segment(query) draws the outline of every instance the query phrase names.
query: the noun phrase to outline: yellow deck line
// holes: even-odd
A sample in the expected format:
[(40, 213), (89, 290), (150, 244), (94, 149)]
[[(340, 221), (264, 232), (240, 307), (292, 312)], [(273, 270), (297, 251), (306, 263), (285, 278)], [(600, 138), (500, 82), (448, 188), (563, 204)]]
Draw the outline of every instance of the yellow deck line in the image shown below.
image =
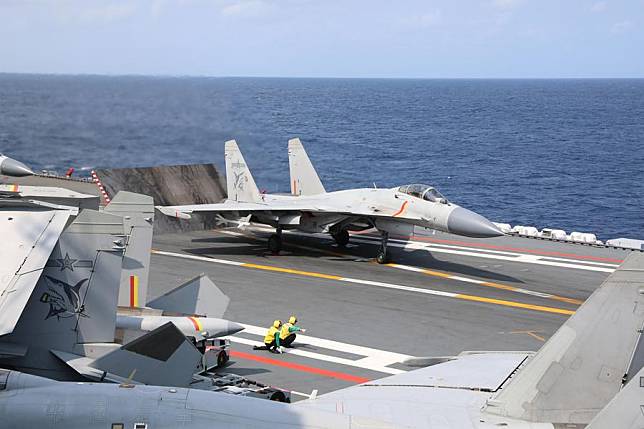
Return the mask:
[(515, 292), (540, 297), (546, 299), (550, 299), (577, 305), (581, 305), (584, 301), (543, 292), (536, 292), (527, 290), (513, 286), (494, 282), (480, 280), (451, 274), (443, 272), (392, 263), (390, 263), (385, 266), (406, 269), (415, 272), (417, 272), (436, 277), (455, 280), (464, 283), (470, 283), (482, 286)]
[[(579, 305), (583, 304), (584, 301), (571, 298), (550, 294), (549, 299), (555, 300), (572, 304)], [(512, 291), (519, 291), (520, 288), (493, 282), (485, 282), (480, 285)]]
[(454, 297), (458, 298), (471, 301), (489, 303), (511, 307), (514, 307), (527, 309), (544, 312), (561, 314), (570, 315), (574, 314), (574, 311), (552, 307), (541, 306), (511, 301), (502, 300), (471, 295), (462, 294), (458, 294)]
[(239, 266), (261, 270), (278, 272), (298, 275), (310, 277), (321, 278), (332, 280), (342, 280), (342, 276), (329, 275), (320, 273), (304, 271), (286, 268), (271, 266), (257, 264), (247, 263), (243, 263)]
[(473, 295), (452, 293), (416, 287), (391, 284), (367, 280), (357, 279), (335, 275), (299, 270), (282, 267), (233, 261), (200, 256), (176, 253), (157, 250), (153, 250), (152, 253), (168, 256), (176, 257), (242, 267), (252, 269), (296, 275), (315, 278), (321, 278), (329, 280), (382, 287), (451, 298), (455, 298), (468, 301), (480, 302), (509, 307), (526, 309), (543, 312), (567, 315), (572, 315), (574, 311), (554, 307), (550, 307), (497, 299), (482, 297)]
[[(292, 243), (284, 243), (288, 246), (335, 256), (347, 258), (352, 258), (351, 255), (333, 251)], [(524, 293), (522, 289), (517, 287), (502, 284), (494, 282), (482, 281), (477, 281), (476, 284), (488, 287), (520, 293)], [(422, 268), (418, 268), (418, 272), (437, 277), (456, 280), (463, 282), (463, 277), (447, 273)], [(565, 297), (552, 294), (542, 293), (544, 299), (550, 299), (575, 305), (581, 305), (583, 301), (572, 298)], [(232, 235), (238, 235), (259, 241), (261, 241), (259, 238), (251, 234), (244, 232), (218, 231), (216, 232)], [(396, 268), (400, 264), (388, 263), (383, 265)]]

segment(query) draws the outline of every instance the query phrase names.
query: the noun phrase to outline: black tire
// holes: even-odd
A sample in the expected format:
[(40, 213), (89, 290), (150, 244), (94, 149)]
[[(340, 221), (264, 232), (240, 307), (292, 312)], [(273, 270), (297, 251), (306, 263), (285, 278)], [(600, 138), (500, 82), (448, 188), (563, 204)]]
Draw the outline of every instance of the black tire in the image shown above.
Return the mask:
[(217, 357), (217, 365), (218, 367), (222, 367), (227, 364), (229, 360), (229, 356), (224, 350), (220, 351)]
[(268, 244), (268, 248), (273, 254), (277, 254), (281, 251), (282, 245), (281, 238), (276, 234), (274, 234), (269, 237)]
[(386, 264), (389, 260), (387, 253), (383, 252), (379, 252), (376, 258), (376, 262), (379, 264)]
[(283, 402), (291, 402), (289, 401), (288, 401), (286, 396), (283, 392), (279, 391), (277, 391), (271, 395), (269, 399), (272, 401)]
[(337, 245), (341, 247), (345, 247), (349, 242), (350, 237), (348, 231), (346, 230), (342, 230), (332, 235)]

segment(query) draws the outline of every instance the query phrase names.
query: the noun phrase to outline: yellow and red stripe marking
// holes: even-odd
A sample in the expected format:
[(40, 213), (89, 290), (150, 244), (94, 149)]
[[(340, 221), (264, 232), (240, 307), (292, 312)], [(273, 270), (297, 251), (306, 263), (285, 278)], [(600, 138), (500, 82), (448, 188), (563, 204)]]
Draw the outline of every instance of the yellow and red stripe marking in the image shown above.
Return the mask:
[(257, 362), (286, 368), (297, 371), (324, 376), (354, 383), (364, 383), (370, 381), (370, 379), (341, 372), (327, 370), (319, 368), (281, 360), (274, 359), (234, 350), (230, 350), (230, 355), (233, 357), (249, 360)]
[(129, 281), (130, 291), (129, 289), (130, 295), (129, 293), (130, 303), (130, 307), (139, 307), (139, 298), (138, 300), (139, 290), (138, 288), (139, 284), (139, 280), (137, 275), (130, 275)]
[(188, 317), (188, 318), (192, 323), (194, 327), (197, 332), (201, 332), (203, 329), (202, 325), (200, 321), (197, 317)]
[(404, 201), (399, 210), (391, 216), (396, 217), (402, 215), (406, 209), (409, 202), (408, 201)]
[(10, 191), (13, 192), (18, 192), (19, 190), (19, 185), (17, 184), (11, 184), (10, 187)]

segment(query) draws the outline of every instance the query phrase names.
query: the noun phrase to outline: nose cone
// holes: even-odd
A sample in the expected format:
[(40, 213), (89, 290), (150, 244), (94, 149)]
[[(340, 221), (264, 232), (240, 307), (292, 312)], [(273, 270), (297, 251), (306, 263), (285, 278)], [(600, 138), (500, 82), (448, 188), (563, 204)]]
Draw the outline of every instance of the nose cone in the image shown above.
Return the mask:
[(228, 321), (227, 331), (228, 333), (224, 335), (231, 335), (241, 331), (244, 330), (244, 327), (236, 322)]
[(245, 328), (238, 323), (222, 319), (205, 318), (202, 319), (203, 327), (204, 331), (207, 332), (206, 336), (210, 338), (214, 338), (221, 337), (234, 334), (243, 330)]
[(18, 161), (8, 157), (0, 157), (0, 173), (4, 175), (18, 177), (33, 175), (34, 174), (32, 170), (24, 164)]
[(447, 224), (449, 232), (454, 234), (471, 237), (484, 238), (500, 236), (505, 235), (495, 225), (484, 217), (462, 207), (457, 207), (449, 215)]

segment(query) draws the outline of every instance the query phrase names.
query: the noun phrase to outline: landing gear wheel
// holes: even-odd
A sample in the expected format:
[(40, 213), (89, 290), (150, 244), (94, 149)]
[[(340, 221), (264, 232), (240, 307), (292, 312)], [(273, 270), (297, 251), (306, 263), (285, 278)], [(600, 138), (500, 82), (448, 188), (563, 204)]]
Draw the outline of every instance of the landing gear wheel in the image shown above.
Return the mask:
[(347, 230), (342, 230), (338, 232), (331, 235), (334, 239), (337, 245), (341, 247), (345, 247), (348, 243), (350, 238), (349, 234)]
[(268, 244), (268, 248), (273, 254), (277, 254), (281, 251), (282, 245), (281, 237), (277, 234), (274, 234), (269, 237)]
[(388, 255), (384, 252), (379, 252), (376, 258), (376, 262), (379, 264), (386, 264), (389, 260)]
[(381, 231), (381, 243), (380, 247), (379, 252), (376, 258), (377, 263), (382, 264), (384, 264), (388, 262), (389, 258), (388, 259), (387, 249), (388, 235), (389, 235), (387, 231)]
[(217, 357), (217, 366), (219, 367), (223, 367), (229, 360), (229, 355), (223, 350), (221, 351), (220, 351)]

